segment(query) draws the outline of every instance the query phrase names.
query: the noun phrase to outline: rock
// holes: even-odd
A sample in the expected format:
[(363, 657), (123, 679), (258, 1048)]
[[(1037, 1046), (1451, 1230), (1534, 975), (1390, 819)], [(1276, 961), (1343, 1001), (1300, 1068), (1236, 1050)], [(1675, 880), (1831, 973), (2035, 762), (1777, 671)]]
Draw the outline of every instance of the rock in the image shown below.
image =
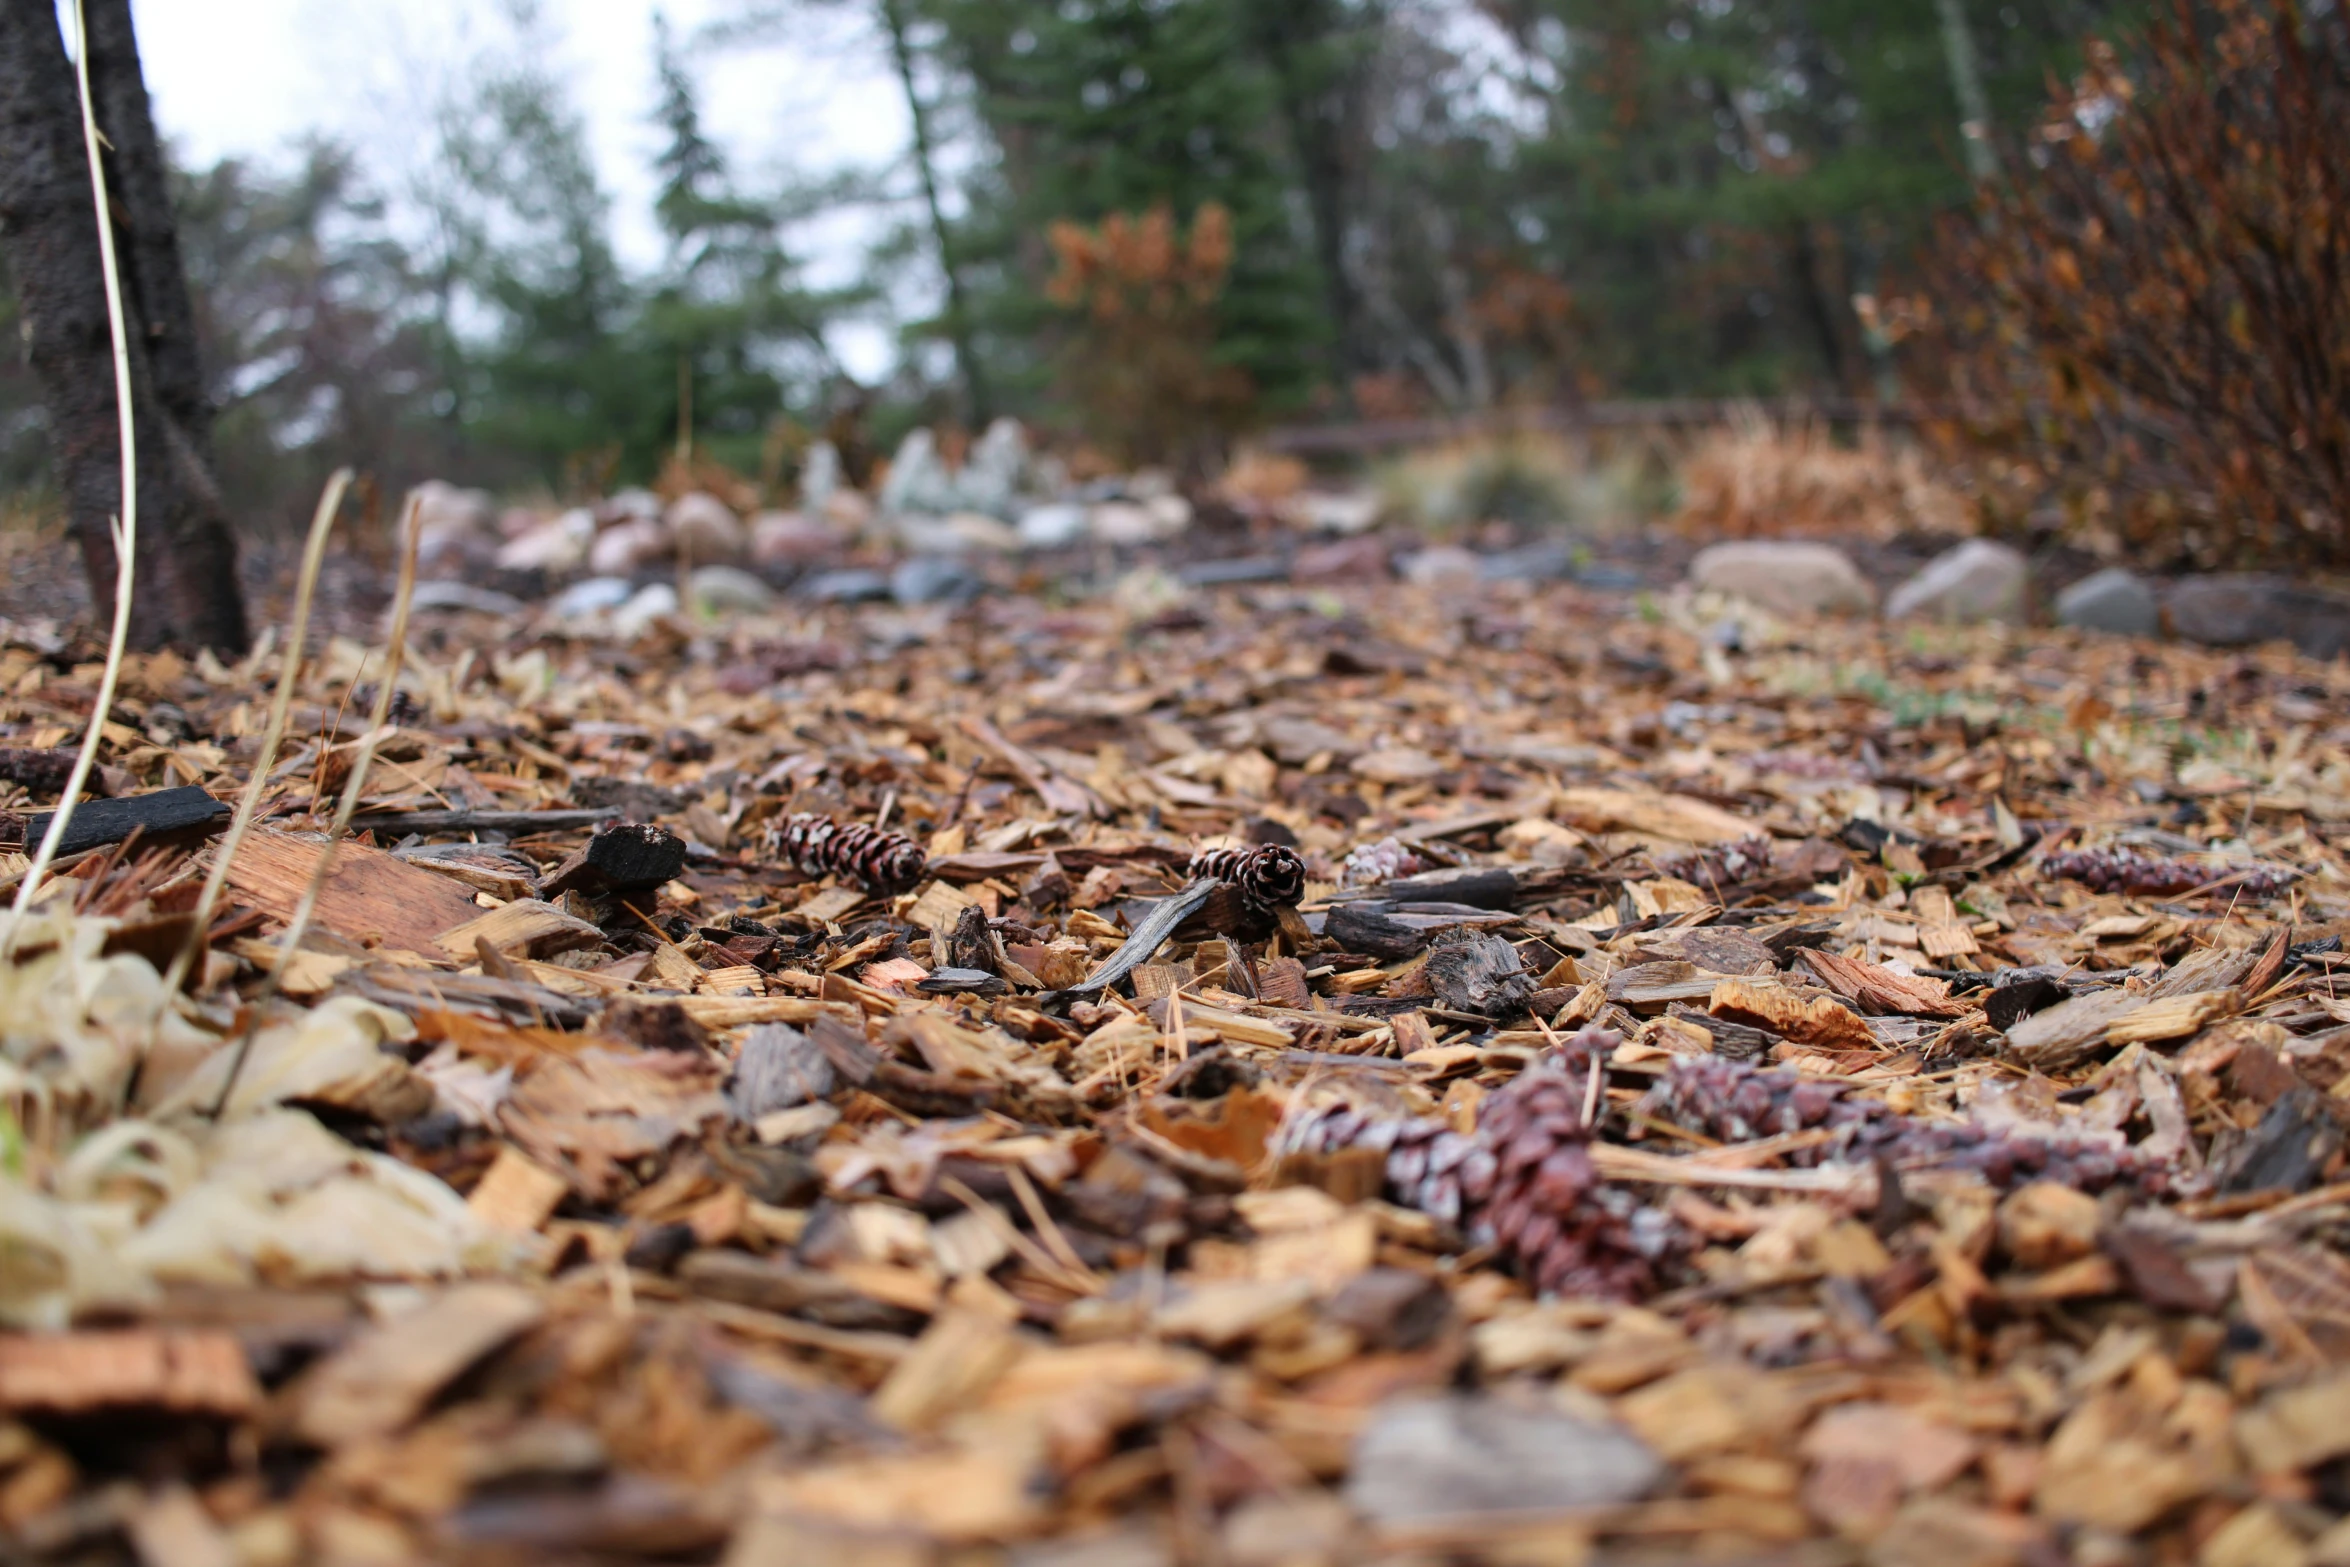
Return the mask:
[(1690, 581), (1696, 588), (1742, 598), (1773, 614), (1793, 618), (1825, 613), (1864, 614), (1875, 608), (1875, 592), (1844, 552), (1823, 543), (1787, 540), (1746, 540), (1713, 545), (1699, 553), (1690, 567)]
[(928, 428), (917, 428), (906, 435), (893, 458), (877, 500), (880, 513), (887, 518), (919, 513), (942, 515), (957, 509), (957, 496), (953, 478), (938, 452), (935, 437)]
[(1172, 538), (1188, 530), (1194, 521), (1195, 511), (1189, 499), (1178, 493), (1171, 492), (1151, 497), (1145, 504), (1164, 538)]
[(750, 529), (752, 560), (762, 566), (802, 566), (835, 556), (843, 549), (845, 540), (834, 526), (802, 512), (763, 512), (753, 518)]
[(1385, 505), (1377, 491), (1368, 488), (1341, 492), (1309, 491), (1296, 497), (1291, 504), (1303, 526), (1318, 531), (1347, 535), (1364, 533), (1377, 524)]
[(2055, 598), (2055, 619), (2060, 625), (2130, 636), (2158, 636), (2162, 629), (2161, 606), (2151, 586), (2141, 577), (2123, 567), (2103, 569), (2070, 585)]
[(1179, 567), (1175, 573), (1176, 579), (1189, 588), (1283, 581), (1291, 575), (1289, 565), (1276, 555), (1241, 557), (1195, 562)]
[(945, 518), (913, 513), (896, 519), (896, 529), (901, 543), (912, 552), (924, 554), (945, 554), (975, 549), (1008, 554), (1021, 546), (1018, 534), (1011, 526), (988, 514), (963, 510)]
[(734, 563), (746, 557), (748, 539), (744, 529), (734, 512), (716, 497), (699, 491), (680, 496), (663, 515), (675, 547), (695, 563)]
[(585, 507), (569, 510), (556, 517), (537, 522), (504, 544), (496, 553), (494, 562), (500, 569), (569, 572), (583, 566), (598, 533), (593, 513)]
[(969, 603), (985, 591), (986, 582), (958, 560), (947, 557), (926, 555), (910, 557), (894, 568), (889, 577), (889, 595), (901, 604), (909, 605), (939, 602)]
[(1387, 545), (1375, 538), (1349, 538), (1341, 541), (1300, 548), (1290, 567), (1290, 580), (1297, 585), (1331, 585), (1387, 581), (1391, 574)]
[(1178, 533), (1188, 520), (1188, 503), (1184, 503), (1180, 517), (1164, 505), (1164, 501), (1181, 501), (1179, 496), (1167, 496), (1148, 502), (1125, 500), (1106, 501), (1092, 507), (1087, 519), (1087, 530), (1094, 539), (1105, 544), (1131, 546), (1161, 541)]
[(823, 515), (829, 503), (842, 486), (842, 469), (838, 449), (830, 441), (818, 440), (810, 446), (803, 460), (799, 483), (800, 505), (809, 514)]
[(2001, 622), (2021, 625), (2025, 620), (2030, 567), (2024, 556), (2010, 546), (1991, 540), (1971, 539), (1942, 554), (1894, 590), (1885, 607), (1888, 615), (1895, 618), (1917, 617), (1949, 623)]
[(675, 588), (668, 583), (654, 583), (636, 592), (613, 613), (614, 631), (624, 639), (635, 637), (658, 619), (675, 615), (680, 608)]
[(1645, 1444), (1621, 1428), (1534, 1405), (1522, 1407), (1489, 1395), (1395, 1398), (1378, 1407), (1354, 1444), (1345, 1495), (1357, 1512), (1377, 1526), (1397, 1526), (1497, 1514), (1533, 1514), (1622, 1503), (1645, 1496), (1664, 1476), (1664, 1467)]
[(794, 586), (795, 595), (820, 602), (849, 603), (885, 600), (891, 596), (889, 578), (879, 571), (863, 568), (846, 568), (814, 574)]
[(410, 502), (414, 505), (418, 535), (419, 570), (428, 575), (460, 573), (490, 563), (499, 545), (496, 508), (485, 491), (464, 489), (439, 480), (429, 480), (410, 491)]
[(596, 508), (598, 524), (607, 527), (622, 521), (645, 519), (657, 520), (662, 514), (663, 506), (659, 497), (650, 490), (632, 486), (605, 498)]
[(524, 607), (522, 601), (510, 595), (463, 581), (429, 581), (416, 584), (411, 603), (412, 609), (419, 611), (461, 611), (497, 616), (520, 614)]
[(1477, 581), (1481, 575), (1481, 566), (1477, 556), (1465, 549), (1455, 546), (1437, 545), (1406, 557), (1398, 564), (1405, 580), (1421, 587), (1456, 586)]
[(757, 614), (773, 608), (778, 596), (763, 580), (740, 568), (724, 565), (695, 567), (688, 578), (688, 598), (695, 612), (700, 615)]
[(1017, 539), (1024, 547), (1034, 549), (1052, 549), (1070, 547), (1085, 537), (1087, 525), (1087, 508), (1073, 503), (1053, 503), (1030, 508), (1019, 515), (1016, 526)]
[(633, 590), (631, 584), (625, 577), (599, 576), (585, 579), (570, 586), (548, 603), (549, 615), (564, 619), (579, 619), (616, 609), (627, 602)]
[(605, 529), (589, 548), (587, 559), (588, 568), (598, 576), (625, 577), (668, 556), (672, 550), (669, 532), (658, 519), (638, 517), (624, 520)]
[(992, 422), (971, 451), (962, 471), (956, 477), (955, 488), (963, 508), (999, 518), (1010, 516), (1028, 460), (1029, 446), (1026, 430), (1017, 419), (1001, 417)]
[(2288, 640), (2309, 657), (2329, 661), (2350, 647), (2350, 600), (2307, 587), (2283, 577), (2245, 573), (2190, 577), (2173, 585), (2166, 600), (2172, 630), (2184, 639), (2214, 646), (2242, 646), (2280, 639)]
[(1554, 581), (1571, 579), (1575, 573), (1575, 550), (1563, 541), (1549, 540), (1482, 557), (1479, 563), (1479, 574), (1485, 581)]

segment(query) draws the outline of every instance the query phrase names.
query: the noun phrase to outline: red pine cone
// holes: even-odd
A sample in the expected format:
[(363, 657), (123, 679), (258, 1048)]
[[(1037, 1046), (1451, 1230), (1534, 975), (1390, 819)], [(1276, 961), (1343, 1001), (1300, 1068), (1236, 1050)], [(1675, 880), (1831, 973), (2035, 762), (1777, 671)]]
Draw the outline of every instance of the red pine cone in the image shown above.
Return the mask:
[(871, 890), (887, 894), (907, 890), (922, 879), (928, 864), (924, 849), (905, 836), (863, 824), (841, 824), (829, 816), (799, 812), (770, 831), (774, 851), (811, 876), (831, 875), (860, 883)]

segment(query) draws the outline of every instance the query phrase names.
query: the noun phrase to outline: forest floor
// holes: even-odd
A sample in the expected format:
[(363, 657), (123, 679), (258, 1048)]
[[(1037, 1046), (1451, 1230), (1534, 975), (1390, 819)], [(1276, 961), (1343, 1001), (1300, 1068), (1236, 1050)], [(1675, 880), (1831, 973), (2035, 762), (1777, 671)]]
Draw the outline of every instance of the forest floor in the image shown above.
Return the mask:
[[(0, 1233), (0, 1519), (20, 1560), (146, 1563), (776, 1561), (1108, 1567), (1361, 1561), (2350, 1564), (2350, 975), (2350, 673), (2275, 649), (2231, 653), (2044, 631), (1776, 623), (1728, 605), (1542, 585), (1182, 590), (1162, 576), (1084, 601), (1005, 593), (970, 607), (799, 608), (716, 626), (661, 622), (627, 646), (528, 618), (420, 620), (385, 732), (365, 735), (380, 663), (359, 616), (321, 644), (208, 928), (190, 918), (227, 819), (190, 787), (234, 803), (255, 763), (278, 663), (133, 659), (75, 856), (0, 959), (7, 1137)], [(0, 655), (1, 831), (37, 836), (96, 687), (88, 652), (21, 631)], [(260, 999), (338, 788), (373, 744), (359, 812), (276, 999)], [(805, 814), (909, 835), (829, 845)], [(157, 972), (191, 938), (206, 955), (176, 997)]]

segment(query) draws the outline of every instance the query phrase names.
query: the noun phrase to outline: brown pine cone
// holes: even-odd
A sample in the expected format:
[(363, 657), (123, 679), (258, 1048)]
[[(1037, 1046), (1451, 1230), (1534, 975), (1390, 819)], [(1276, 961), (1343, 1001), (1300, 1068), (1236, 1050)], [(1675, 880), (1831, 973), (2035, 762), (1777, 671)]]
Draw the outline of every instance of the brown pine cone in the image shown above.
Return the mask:
[(928, 866), (925, 851), (908, 837), (862, 824), (841, 824), (829, 816), (799, 812), (770, 830), (772, 848), (802, 871), (812, 876), (833, 875), (887, 895), (905, 891), (921, 880)]

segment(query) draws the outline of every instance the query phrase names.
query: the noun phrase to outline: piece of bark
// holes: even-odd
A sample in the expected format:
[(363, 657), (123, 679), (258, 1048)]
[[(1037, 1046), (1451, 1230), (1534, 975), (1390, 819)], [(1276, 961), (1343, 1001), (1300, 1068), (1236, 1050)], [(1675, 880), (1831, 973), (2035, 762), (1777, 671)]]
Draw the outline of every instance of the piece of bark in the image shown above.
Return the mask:
[(1801, 961), (1812, 970), (1826, 987), (1854, 1003), (1863, 1012), (1871, 1015), (1892, 1013), (1945, 1018), (1961, 1017), (1970, 1009), (1950, 998), (1947, 983), (1922, 977), (1901, 975), (1887, 968), (1821, 950), (1805, 951)]
[(565, 951), (601, 946), (605, 938), (599, 927), (579, 919), (546, 902), (529, 899), (514, 901), (446, 931), (437, 939), (441, 950), (463, 957), (472, 957), (476, 941), (485, 941), (501, 953), (541, 960)]
[(730, 1114), (738, 1121), (751, 1124), (770, 1114), (831, 1095), (835, 1087), (837, 1072), (825, 1050), (806, 1033), (783, 1024), (758, 1025), (748, 1031), (723, 1089)]
[(455, 844), (424, 844), (395, 848), (389, 852), (403, 861), (420, 866), (505, 901), (538, 896), (541, 889), (537, 864), (521, 853), (497, 845), (461, 843)]
[(58, 747), (46, 748), (0, 747), (0, 781), (12, 784), (37, 794), (53, 794), (61, 792), (69, 781), (79, 753), (72, 748)]
[(1425, 972), (1446, 1010), (1502, 1019), (1525, 1012), (1535, 989), (1516, 949), (1504, 940), (1482, 932), (1454, 930), (1439, 936), (1430, 947)]
[(617, 997), (606, 1006), (601, 1022), (603, 1030), (643, 1049), (701, 1055), (713, 1054), (715, 1047), (708, 1030), (678, 1002), (622, 997)]
[(2344, 1134), (2325, 1097), (2308, 1087), (2297, 1087), (2277, 1100), (2244, 1139), (2217, 1185), (2224, 1192), (2279, 1190), (2298, 1193), (2312, 1186), (2327, 1164), (2344, 1147)]
[(1404, 921), (1389, 913), (1383, 904), (1352, 902), (1332, 906), (1320, 934), (1342, 951), (1362, 953), (1390, 961), (1411, 958), (1427, 947), (1432, 936), (1428, 930)]
[(985, 911), (975, 903), (962, 908), (949, 937), (945, 966), (997, 975), (1001, 974), (1002, 956), (1000, 940), (990, 926)]
[(1875, 1051), (1878, 1041), (1858, 1014), (1826, 995), (1806, 1000), (1792, 991), (1741, 979), (1719, 981), (1712, 992), (1707, 1010), (1713, 1015), (1775, 1033), (1792, 1042), (1823, 1049)]
[(417, 1418), (444, 1387), (485, 1357), (539, 1322), (545, 1313), (542, 1303), (529, 1291), (505, 1284), (478, 1283), (455, 1286), (367, 1333), (325, 1361), (304, 1379), (295, 1399), (293, 1428), (306, 1442), (329, 1449), (397, 1432)]
[(1989, 991), (1980, 995), (1986, 1019), (1994, 1029), (2007, 1034), (2026, 1018), (2055, 1006), (2068, 998), (2068, 990), (2054, 975), (2034, 970), (2005, 970), (1998, 975)]
[[(233, 810), (200, 787), (190, 785), (119, 798), (92, 800), (77, 805), (56, 850), (62, 856), (124, 841), (136, 829), (148, 846), (173, 835), (209, 832), (225, 826)], [(46, 811), (22, 815), (13, 843), (0, 843), (0, 847), (19, 847), (28, 852), (39, 845), (55, 813)]]
[[(468, 893), (445, 877), (401, 861), (392, 854), (346, 840), (335, 845), (335, 860), (315, 906), (315, 924), (357, 944), (392, 947), (441, 960), (453, 951), (465, 959), (473, 956), (470, 938), (456, 948), (444, 948), (440, 938), (483, 913)], [(290, 920), (309, 882), (324, 843), (258, 827), (246, 836), (228, 873), (228, 882), (241, 898), (280, 921)]]
[(408, 834), (457, 833), (472, 831), (527, 835), (574, 830), (612, 820), (620, 814), (616, 809), (515, 811), (463, 809), (361, 813), (353, 817), (352, 832), (374, 831), (380, 836), (404, 836)]
[(614, 893), (624, 894), (659, 887), (677, 876), (686, 866), (687, 848), (684, 840), (659, 825), (621, 822), (598, 831), (542, 882), (541, 894), (550, 900), (572, 890), (591, 897)]
[(862, 1029), (828, 1013), (816, 1018), (808, 1028), (808, 1036), (841, 1079), (851, 1086), (862, 1087), (872, 1082), (880, 1062), (879, 1054), (866, 1038)]
[(238, 1338), (222, 1330), (137, 1328), (34, 1336), (0, 1336), (0, 1410), (12, 1413), (79, 1414), (99, 1410), (143, 1410), (234, 1419), (247, 1415), (260, 1403), (260, 1392)]

